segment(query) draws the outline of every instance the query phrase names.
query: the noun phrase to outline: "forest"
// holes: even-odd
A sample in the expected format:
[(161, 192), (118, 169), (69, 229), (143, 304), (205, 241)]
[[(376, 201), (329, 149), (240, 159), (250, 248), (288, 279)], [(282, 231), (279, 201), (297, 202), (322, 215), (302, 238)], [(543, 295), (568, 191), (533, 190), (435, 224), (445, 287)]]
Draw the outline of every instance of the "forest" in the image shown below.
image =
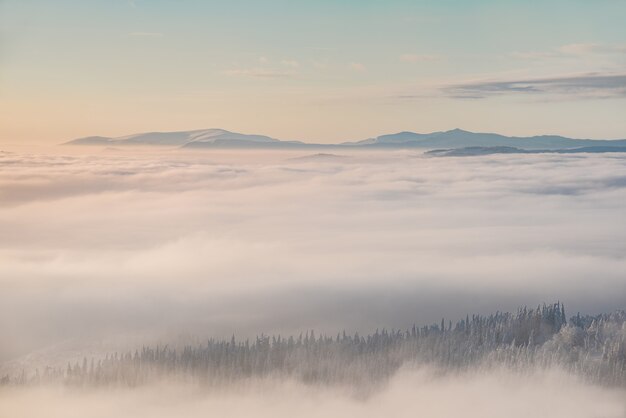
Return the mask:
[(225, 386), (246, 380), (271, 377), (295, 379), (307, 384), (318, 385), (343, 384), (370, 387), (384, 383), (402, 367), (429, 366), (442, 373), (503, 368), (519, 373), (526, 373), (539, 369), (557, 367), (574, 374), (591, 383), (626, 387), (626, 312), (622, 310), (596, 316), (576, 314), (567, 321), (564, 304), (558, 302), (533, 308), (523, 307), (512, 313), (497, 312), (488, 316), (472, 315), (455, 322), (443, 319), (437, 324), (407, 329), (376, 330), (368, 335), (342, 333), (332, 336), (309, 331), (296, 336), (261, 335), (252, 340), (238, 340), (234, 336), (228, 340), (210, 339), (203, 345), (177, 347), (166, 345), (146, 346), (122, 353), (112, 353), (103, 358), (87, 358), (63, 368), (47, 367), (43, 370), (24, 370), (16, 376), (3, 376), (0, 381), (2, 385), (34, 385), (48, 383), (61, 383), (72, 386), (111, 386), (134, 387), (166, 378), (211, 387)]

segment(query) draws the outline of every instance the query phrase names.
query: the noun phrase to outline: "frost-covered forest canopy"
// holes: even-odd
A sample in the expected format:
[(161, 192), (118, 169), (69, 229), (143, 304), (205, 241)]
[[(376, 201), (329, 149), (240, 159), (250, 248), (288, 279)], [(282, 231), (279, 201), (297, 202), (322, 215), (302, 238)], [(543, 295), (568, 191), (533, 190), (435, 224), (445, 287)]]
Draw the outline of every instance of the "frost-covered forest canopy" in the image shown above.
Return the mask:
[(335, 337), (307, 332), (296, 337), (258, 336), (253, 340), (237, 341), (234, 336), (229, 340), (210, 340), (202, 346), (187, 346), (177, 349), (169, 346), (143, 347), (132, 352), (107, 355), (105, 359), (83, 358), (82, 363), (68, 364), (64, 370), (46, 366), (42, 371), (21, 372), (18, 376), (5, 376), (0, 383), (6, 385), (40, 384), (54, 382), (83, 386), (118, 386), (131, 387), (164, 379), (187, 380), (210, 386), (221, 386), (239, 382), (243, 379), (272, 377), (293, 378), (311, 384), (348, 384), (366, 388), (378, 385), (390, 378), (404, 365), (435, 367), (442, 372), (459, 371), (471, 368), (507, 368), (517, 372), (526, 372), (538, 369), (561, 368), (592, 382), (626, 387), (626, 311), (594, 316), (576, 314), (567, 324), (564, 305), (557, 303), (532, 309), (524, 307), (515, 313), (498, 313), (487, 316), (473, 315), (454, 323), (442, 319), (440, 324), (401, 330), (381, 330), (369, 335), (339, 333)]

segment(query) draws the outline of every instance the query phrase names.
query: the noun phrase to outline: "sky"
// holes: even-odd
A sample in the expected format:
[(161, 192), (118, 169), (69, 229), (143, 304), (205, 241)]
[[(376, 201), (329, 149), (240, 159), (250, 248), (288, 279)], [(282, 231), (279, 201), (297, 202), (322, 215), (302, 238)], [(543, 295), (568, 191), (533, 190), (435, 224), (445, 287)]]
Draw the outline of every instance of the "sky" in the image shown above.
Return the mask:
[(617, 0), (479, 1), (410, 1), (406, 0), (310, 1), (89, 0), (85, 1), (1, 0), (0, 5), (0, 144), (52, 144), (87, 135), (116, 136), (138, 132), (216, 128), (324, 143), (360, 139), (403, 130), (426, 132), (456, 128), (513, 135), (558, 134), (580, 138), (626, 138), (626, 2)]

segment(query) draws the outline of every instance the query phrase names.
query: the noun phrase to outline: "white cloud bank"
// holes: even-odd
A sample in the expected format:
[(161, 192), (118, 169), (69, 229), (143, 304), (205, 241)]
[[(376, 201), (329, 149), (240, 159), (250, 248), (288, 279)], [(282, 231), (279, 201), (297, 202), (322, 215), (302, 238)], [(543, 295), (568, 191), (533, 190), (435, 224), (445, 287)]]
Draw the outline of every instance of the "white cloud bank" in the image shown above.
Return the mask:
[(529, 155), (476, 158), (425, 158), (413, 153), (354, 154), (344, 159), (292, 160), (293, 154), (250, 153), (148, 154), (112, 153), (95, 155), (0, 154), (0, 297), (1, 361), (68, 340), (89, 339), (100, 341), (116, 335), (154, 335), (245, 336), (263, 332), (296, 332), (311, 328), (332, 333), (342, 329), (370, 331), (377, 327), (402, 327), (464, 317), (467, 312), (485, 313), (560, 299), (573, 315), (577, 309), (591, 314), (626, 307), (626, 223), (624, 219), (626, 195), (626, 158), (614, 155)]
[(191, 418), (213, 416), (248, 417), (378, 417), (382, 416), (401, 417), (427, 416), (431, 418), (447, 417), (482, 418), (522, 418), (544, 416), (556, 418), (620, 418), (625, 413), (623, 391), (590, 386), (556, 371), (515, 375), (497, 371), (487, 374), (465, 374), (437, 377), (425, 370), (405, 370), (394, 377), (387, 387), (364, 397), (338, 387), (310, 387), (291, 381), (256, 381), (240, 387), (209, 392), (197, 387), (170, 383), (133, 389), (124, 388), (96, 390), (46, 387), (22, 389), (0, 388), (0, 415), (10, 417), (32, 418), (44, 416), (51, 418), (148, 417), (163, 417), (182, 416)]

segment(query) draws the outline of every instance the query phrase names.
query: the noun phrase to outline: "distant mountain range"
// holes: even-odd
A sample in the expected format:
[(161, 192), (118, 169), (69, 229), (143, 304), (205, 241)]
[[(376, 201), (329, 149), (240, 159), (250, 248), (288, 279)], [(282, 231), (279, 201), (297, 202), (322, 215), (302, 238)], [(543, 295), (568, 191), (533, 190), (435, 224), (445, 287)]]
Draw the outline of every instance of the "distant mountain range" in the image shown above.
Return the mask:
[(142, 133), (119, 137), (90, 136), (73, 140), (66, 143), (71, 145), (132, 146), (144, 145), (204, 149), (303, 149), (308, 148), (329, 149), (333, 148), (354, 149), (453, 149), (473, 147), (508, 147), (523, 150), (556, 150), (592, 147), (626, 147), (626, 139), (616, 140), (603, 140), (575, 139), (552, 135), (547, 135), (528, 137), (510, 137), (492, 133), (476, 133), (457, 129), (441, 132), (422, 134), (411, 132), (403, 132), (375, 137), (355, 142), (346, 142), (335, 144), (320, 144), (291, 140), (279, 140), (268, 136), (236, 133), (220, 129), (205, 129), (191, 131)]
[(220, 129), (206, 129), (202, 130), (169, 132), (155, 132), (141, 133), (118, 137), (111, 137), (93, 136), (81, 138), (71, 141), (65, 144), (80, 145), (113, 145), (117, 146), (124, 145), (151, 145), (164, 146), (187, 147), (195, 146), (202, 147), (228, 147), (253, 146), (259, 144), (263, 145), (284, 144), (291, 144), (293, 141), (281, 141), (267, 136), (236, 133)]
[(468, 147), (448, 149), (437, 149), (424, 152), (426, 155), (435, 156), (446, 156), (450, 157), (475, 156), (501, 154), (531, 154), (554, 153), (564, 154), (583, 153), (598, 153), (621, 152), (626, 152), (626, 146), (595, 146), (575, 148), (556, 149), (544, 150), (529, 150), (505, 146), (494, 146), (492, 147)]

